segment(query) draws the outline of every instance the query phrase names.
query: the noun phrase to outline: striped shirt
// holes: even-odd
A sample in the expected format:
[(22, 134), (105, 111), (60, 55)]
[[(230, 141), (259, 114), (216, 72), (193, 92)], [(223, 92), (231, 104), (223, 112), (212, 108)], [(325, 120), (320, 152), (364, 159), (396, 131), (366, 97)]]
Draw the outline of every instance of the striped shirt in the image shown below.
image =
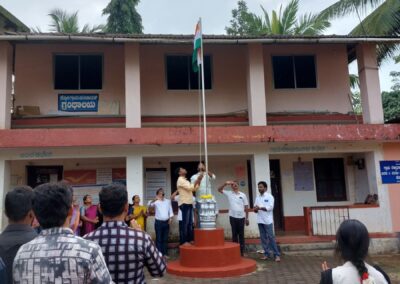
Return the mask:
[(57, 227), (43, 230), (38, 237), (27, 243), (21, 246), (15, 258), (13, 266), (13, 271), (14, 283), (34, 284), (35, 283), (77, 283), (81, 284), (92, 283), (112, 283), (111, 277), (109, 273), (99, 245), (74, 235), (73, 231), (68, 228)]
[(157, 249), (150, 236), (145, 232), (129, 228), (123, 221), (110, 221), (104, 223), (96, 230), (86, 235), (85, 238), (99, 244), (103, 253), (112, 278), (115, 283), (145, 283), (144, 270), (145, 266), (152, 276), (161, 276), (165, 273), (166, 265), (161, 253)]

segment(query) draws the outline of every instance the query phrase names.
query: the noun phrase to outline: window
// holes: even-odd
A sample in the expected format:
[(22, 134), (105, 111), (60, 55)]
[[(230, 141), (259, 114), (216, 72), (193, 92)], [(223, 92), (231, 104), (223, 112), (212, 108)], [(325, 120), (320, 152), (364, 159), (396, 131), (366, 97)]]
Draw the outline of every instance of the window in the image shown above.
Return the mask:
[(306, 88), (316, 88), (316, 79), (315, 56), (273, 56), (272, 59), (274, 78), (274, 85), (275, 89), (283, 89)]
[(341, 158), (322, 158), (320, 159), (314, 159), (314, 169), (316, 186), (317, 196), (317, 201), (347, 201), (346, 192), (345, 182), (344, 167), (344, 160)]
[[(167, 86), (168, 90), (194, 90), (199, 88), (199, 72), (193, 72), (192, 65), (192, 56), (182, 55), (176, 55), (172, 56), (168, 55), (166, 58), (166, 64)], [(204, 71), (205, 89), (212, 89), (211, 80), (211, 56), (204, 56)]]
[(103, 55), (54, 55), (54, 88), (60, 90), (93, 90), (102, 89), (103, 63)]

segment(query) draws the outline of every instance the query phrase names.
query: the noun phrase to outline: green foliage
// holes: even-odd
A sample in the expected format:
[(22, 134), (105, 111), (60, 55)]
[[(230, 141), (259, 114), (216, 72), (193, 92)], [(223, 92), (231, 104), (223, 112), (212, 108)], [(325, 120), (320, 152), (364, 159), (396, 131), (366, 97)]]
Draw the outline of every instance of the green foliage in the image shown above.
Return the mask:
[(351, 90), (350, 98), (352, 106), (353, 111), (357, 114), (361, 114), (362, 112), (361, 98), (360, 89), (359, 77), (358, 76), (354, 74), (350, 74), (349, 77), (349, 79)]
[[(375, 10), (363, 19), (360, 24), (353, 29), (350, 34), (358, 36), (360, 35), (381, 36), (400, 36), (400, 0), (340, 0), (335, 3), (324, 10), (322, 14), (327, 15), (329, 19), (340, 17), (356, 12), (360, 15), (365, 15), (368, 9), (374, 8)], [(380, 44), (377, 49), (377, 57), (379, 63), (386, 59), (391, 58), (398, 49), (399, 51), (399, 45), (393, 44)]]
[[(103, 25), (100, 25), (91, 27), (90, 25), (86, 24), (80, 32), (78, 20), (78, 11), (72, 13), (68, 13), (64, 10), (60, 9), (51, 10), (49, 15), (51, 19), (50, 27), (50, 31), (54, 32), (65, 33), (90, 33), (101, 32), (103, 28)], [(35, 32), (41, 33), (41, 29), (37, 28), (32, 30)]]
[(225, 29), (228, 35), (254, 35), (256, 28), (260, 23), (256, 23), (258, 19), (256, 19), (254, 14), (250, 13), (248, 10), (247, 3), (243, 0), (239, 0), (237, 9), (232, 9), (232, 18), (230, 21), (230, 27), (226, 27)]
[(392, 120), (390, 119), (400, 118), (400, 72), (391, 71), (390, 75), (392, 78), (393, 85), (390, 92), (383, 92), (382, 95), (382, 102), (384, 113), (384, 117), (385, 121)]
[(353, 112), (356, 114), (362, 114), (361, 96), (361, 95), (359, 91), (354, 91), (352, 92), (351, 93), (351, 100)]
[(382, 94), (382, 102), (384, 113), (384, 117), (385, 121), (386, 121), (400, 117), (400, 90), (396, 90), (398, 91), (384, 92)]
[(140, 0), (111, 0), (107, 7), (103, 11), (103, 15), (108, 15), (106, 29), (105, 27), (106, 32), (110, 33), (133, 34), (131, 33), (141, 34), (143, 30), (142, 19), (139, 13), (137, 12), (136, 7), (139, 4)]
[(226, 28), (227, 33), (230, 35), (311, 35), (321, 35), (330, 25), (327, 17), (320, 14), (306, 14), (298, 17), (299, 0), (291, 0), (287, 6), (283, 9), (282, 4), (278, 11), (273, 10), (270, 16), (263, 6), (261, 6), (263, 14), (259, 16), (253, 13), (249, 12), (245, 0), (240, 0), (238, 3), (238, 8), (232, 10), (232, 15), (231, 26)]
[(390, 88), (394, 91), (400, 91), (400, 72), (395, 71), (391, 71), (393, 72), (390, 72), (390, 76), (392, 77), (393, 86)]

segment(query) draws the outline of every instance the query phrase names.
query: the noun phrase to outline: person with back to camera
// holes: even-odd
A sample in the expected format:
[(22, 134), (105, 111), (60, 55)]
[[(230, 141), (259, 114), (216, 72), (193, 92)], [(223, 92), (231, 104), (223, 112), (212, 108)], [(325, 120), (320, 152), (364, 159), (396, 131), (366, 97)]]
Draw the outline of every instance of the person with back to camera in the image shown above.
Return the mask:
[(344, 264), (330, 270), (326, 261), (322, 263), (322, 271), (320, 284), (338, 283), (343, 284), (353, 284), (357, 283), (366, 284), (382, 284), (391, 283), (387, 274), (377, 266), (372, 266), (365, 262), (366, 256), (367, 258), (370, 241), (368, 231), (364, 224), (357, 220), (344, 220), (340, 226), (336, 234), (336, 247), (335, 252), (344, 262)]

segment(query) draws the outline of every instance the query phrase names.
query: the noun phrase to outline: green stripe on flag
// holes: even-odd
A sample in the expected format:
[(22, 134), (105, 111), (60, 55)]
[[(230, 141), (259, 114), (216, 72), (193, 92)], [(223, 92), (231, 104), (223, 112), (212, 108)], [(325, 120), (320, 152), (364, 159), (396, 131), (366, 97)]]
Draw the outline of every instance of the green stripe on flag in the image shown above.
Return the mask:
[(199, 66), (198, 57), (198, 50), (200, 50), (201, 46), (201, 37), (197, 38), (196, 37), (194, 44), (194, 48), (192, 56), (192, 68), (194, 72), (198, 72), (198, 64)]

